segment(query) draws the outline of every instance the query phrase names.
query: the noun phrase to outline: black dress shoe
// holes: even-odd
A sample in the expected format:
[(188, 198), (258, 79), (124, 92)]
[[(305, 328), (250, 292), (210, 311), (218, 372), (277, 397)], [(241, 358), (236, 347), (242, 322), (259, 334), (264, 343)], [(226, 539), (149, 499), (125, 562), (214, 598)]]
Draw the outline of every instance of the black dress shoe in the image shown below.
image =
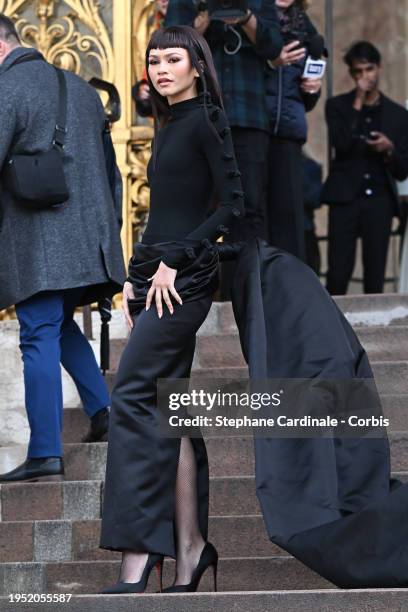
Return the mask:
[(162, 589), (162, 575), (164, 556), (163, 554), (153, 553), (149, 553), (147, 561), (140, 580), (137, 582), (128, 582), (120, 581), (111, 586), (106, 588), (99, 593), (103, 594), (136, 593), (144, 593), (146, 588), (151, 570), (156, 566), (158, 576), (160, 593)]
[(26, 481), (24, 482), (37, 481), (60, 481), (64, 480), (64, 470), (63, 459), (60, 457), (51, 457), (47, 458), (27, 458), (24, 463), (7, 473), (0, 474), (0, 482), (6, 483), (11, 482)]
[(202, 575), (209, 566), (213, 566), (214, 591), (217, 591), (217, 575), (218, 553), (213, 544), (207, 541), (201, 553), (198, 564), (194, 570), (189, 584), (173, 585), (161, 590), (162, 593), (181, 592), (195, 592), (199, 585)]
[(108, 408), (104, 408), (96, 413), (91, 419), (91, 423), (90, 428), (87, 434), (82, 437), (82, 442), (91, 442), (106, 441), (109, 424), (109, 412)]

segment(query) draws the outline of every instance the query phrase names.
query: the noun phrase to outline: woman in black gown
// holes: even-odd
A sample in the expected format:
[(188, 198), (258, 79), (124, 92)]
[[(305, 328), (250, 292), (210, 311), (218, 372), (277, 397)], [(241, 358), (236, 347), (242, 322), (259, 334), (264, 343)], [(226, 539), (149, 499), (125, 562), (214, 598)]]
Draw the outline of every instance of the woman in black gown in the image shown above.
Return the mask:
[[(310, 268), (294, 256), (257, 239), (244, 244), (224, 244), (222, 249), (212, 243), (243, 213), (243, 195), (229, 131), (208, 46), (200, 35), (187, 26), (166, 28), (153, 34), (146, 53), (155, 119), (155, 140), (147, 172), (151, 187), (150, 219), (141, 243), (136, 244), (124, 290), (124, 304), (132, 334), (122, 357), (113, 391), (100, 548), (123, 551), (120, 581), (102, 592), (107, 593), (143, 592), (152, 566), (162, 567), (164, 554), (177, 559), (175, 584), (164, 591), (194, 591), (205, 568), (212, 566), (216, 577), (217, 551), (207, 540), (208, 514), (208, 463), (203, 437), (164, 438), (157, 433), (157, 378), (189, 378), (197, 330), (207, 315), (217, 283), (219, 259), (229, 251), (238, 258), (231, 300), (251, 380), (308, 379), (314, 403), (331, 415), (338, 389), (348, 412), (364, 409), (364, 414), (381, 416), (380, 401), (367, 355), (346, 318)], [(343, 588), (408, 587), (408, 485), (391, 477), (389, 442), (385, 430), (342, 436), (334, 430), (328, 437), (254, 437), (255, 473), (257, 495), (270, 540), (332, 583)], [(218, 210), (206, 219), (214, 186), (217, 192)]]
[[(124, 307), (131, 334), (121, 359), (112, 396), (100, 547), (123, 552), (119, 582), (102, 593), (143, 592), (151, 569), (155, 564), (161, 573), (164, 554), (177, 559), (175, 584), (165, 591), (196, 590), (200, 576), (207, 567), (213, 566), (216, 589), (217, 550), (207, 540), (208, 514), (208, 465), (205, 445), (202, 437), (170, 439), (159, 436), (157, 428), (157, 378), (189, 378), (194, 353), (196, 333), (208, 314), (218, 281), (218, 253), (212, 243), (229, 230), (232, 223), (243, 214), (243, 191), (211, 54), (205, 39), (190, 26), (162, 28), (153, 34), (146, 52), (146, 64), (155, 118), (155, 132), (152, 155), (147, 170), (151, 193), (149, 220), (141, 243), (136, 244), (129, 268), (129, 277), (124, 287)], [(215, 187), (219, 208), (207, 218)]]

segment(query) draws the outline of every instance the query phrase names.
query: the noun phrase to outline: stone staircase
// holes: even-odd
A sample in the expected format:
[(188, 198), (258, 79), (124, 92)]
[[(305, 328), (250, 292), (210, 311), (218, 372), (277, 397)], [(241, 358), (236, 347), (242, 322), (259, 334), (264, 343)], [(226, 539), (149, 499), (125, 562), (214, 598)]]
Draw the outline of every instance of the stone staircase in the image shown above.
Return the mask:
[[(325, 580), (269, 541), (255, 493), (253, 446), (252, 437), (247, 435), (227, 436), (205, 432), (210, 468), (210, 505), (209, 538), (219, 550), (218, 592), (213, 594), (212, 573), (206, 571), (197, 593), (159, 595), (156, 575), (152, 572), (146, 595), (108, 596), (97, 595), (99, 590), (117, 579), (122, 554), (98, 549), (107, 443), (87, 444), (78, 442), (88, 426), (88, 420), (80, 407), (71, 407), (64, 410), (64, 456), (66, 475), (64, 482), (40, 483), (19, 483), (0, 486), (0, 610), (64, 610), (121, 611), (140, 610), (144, 612), (226, 610), (259, 612), (267, 610), (316, 611), (408, 610), (408, 592), (404, 589), (341, 590)], [(389, 430), (393, 475), (408, 482), (408, 296), (390, 295), (379, 296), (357, 296), (336, 299), (337, 303), (354, 326), (371, 359), (385, 414), (392, 422)], [(246, 375), (246, 367), (241, 354), (237, 332), (230, 304), (214, 303), (209, 316), (199, 333), (192, 377), (196, 384), (209, 377), (238, 377)], [(73, 593), (70, 603), (9, 603), (9, 593)], [(114, 313), (111, 370), (107, 377), (110, 385), (127, 336), (121, 313)], [(11, 469), (25, 458), (25, 447), (21, 445), (0, 447), (0, 470)], [(163, 575), (164, 585), (172, 584), (175, 562), (166, 557)], [(71, 401), (70, 381), (64, 381)]]

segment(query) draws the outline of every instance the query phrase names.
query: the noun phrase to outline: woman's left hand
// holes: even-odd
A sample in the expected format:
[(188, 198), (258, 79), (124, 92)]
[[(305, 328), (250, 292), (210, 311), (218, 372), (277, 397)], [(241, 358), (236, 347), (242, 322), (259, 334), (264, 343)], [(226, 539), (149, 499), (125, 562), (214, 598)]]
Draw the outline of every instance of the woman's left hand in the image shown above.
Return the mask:
[(317, 79), (303, 78), (300, 86), (303, 92), (311, 94), (317, 94), (321, 89), (322, 85), (322, 81), (321, 79)]
[(182, 300), (174, 286), (174, 282), (177, 274), (177, 270), (169, 267), (161, 261), (156, 273), (147, 280), (153, 280), (152, 285), (147, 294), (146, 301), (146, 311), (149, 310), (154, 294), (159, 318), (162, 318), (163, 313), (162, 298), (168, 307), (171, 314), (173, 314), (174, 310), (169, 294), (169, 291), (179, 303), (182, 304)]

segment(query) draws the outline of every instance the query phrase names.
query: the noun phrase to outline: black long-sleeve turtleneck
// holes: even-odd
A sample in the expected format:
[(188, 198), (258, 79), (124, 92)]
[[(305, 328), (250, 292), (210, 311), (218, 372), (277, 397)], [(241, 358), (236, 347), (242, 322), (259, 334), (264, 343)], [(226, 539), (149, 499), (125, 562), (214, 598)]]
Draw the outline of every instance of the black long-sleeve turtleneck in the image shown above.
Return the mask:
[[(200, 240), (206, 238), (213, 242), (223, 234), (237, 216), (241, 216), (244, 211), (242, 184), (236, 162), (228, 121), (223, 110), (208, 99), (207, 104), (210, 118), (223, 141), (218, 140), (205, 116), (204, 97), (203, 93), (195, 97), (170, 105), (171, 117), (167, 125), (159, 130), (157, 138), (157, 153), (156, 168), (153, 170), (153, 157), (150, 158), (147, 169), (147, 175), (150, 186), (150, 209), (148, 223), (142, 239), (143, 243), (150, 244), (187, 238)], [(174, 254), (168, 253), (162, 259), (167, 266), (176, 267), (179, 261)], [(206, 218), (214, 191), (217, 196), (218, 208), (213, 214)]]

